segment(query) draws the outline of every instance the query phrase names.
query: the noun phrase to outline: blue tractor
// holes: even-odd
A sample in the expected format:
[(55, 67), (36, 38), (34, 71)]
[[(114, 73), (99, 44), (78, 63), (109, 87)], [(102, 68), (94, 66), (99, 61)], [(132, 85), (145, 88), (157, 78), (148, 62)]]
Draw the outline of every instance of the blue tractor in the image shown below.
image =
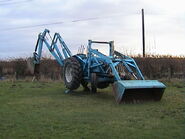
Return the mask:
[[(35, 48), (34, 57), (33, 64), (34, 62), (34, 73), (37, 74), (39, 70), (39, 67), (41, 60), (42, 49), (45, 43), (45, 45), (53, 56), (63, 69), (63, 78), (65, 85), (68, 90), (67, 92), (79, 88), (81, 84), (85, 90), (89, 90), (94, 93), (97, 92), (97, 88), (102, 89), (112, 85), (114, 95), (117, 103), (118, 103), (136, 100), (146, 100), (151, 99), (157, 101), (161, 100), (163, 94), (166, 87), (164, 84), (156, 80), (146, 80), (142, 74), (134, 59), (130, 57), (124, 55), (119, 52), (114, 50), (114, 41), (104, 42), (88, 40), (87, 54), (79, 54), (73, 55), (62, 38), (59, 33), (55, 33), (53, 39), (49, 34), (49, 30), (45, 29), (44, 32), (39, 34), (37, 43)], [(91, 47), (94, 44), (107, 44), (109, 47), (109, 55), (106, 55)], [(48, 42), (47, 35), (51, 37), (51, 43)]]

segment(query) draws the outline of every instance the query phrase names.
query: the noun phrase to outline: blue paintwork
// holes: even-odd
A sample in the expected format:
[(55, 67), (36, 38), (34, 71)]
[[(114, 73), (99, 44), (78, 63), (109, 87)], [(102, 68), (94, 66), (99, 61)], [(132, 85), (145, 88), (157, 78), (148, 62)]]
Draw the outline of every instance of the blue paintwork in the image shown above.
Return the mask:
[[(61, 66), (64, 66), (64, 59), (68, 58), (72, 56), (72, 54), (63, 40), (60, 35), (61, 34), (55, 33), (51, 44), (49, 44), (46, 38), (46, 35), (49, 34), (50, 31), (47, 29), (45, 29), (44, 32), (39, 34), (38, 39), (35, 50), (34, 55), (34, 64), (40, 64), (40, 60), (41, 60), (43, 44), (45, 44), (48, 49), (53, 56)], [(58, 41), (62, 50), (62, 52), (59, 50)], [(62, 55), (63, 53), (63, 57)]]
[[(88, 52), (87, 56), (82, 54), (78, 55), (72, 55), (72, 54), (63, 40), (59, 33), (55, 33), (55, 34), (50, 45), (46, 39), (46, 35), (49, 34), (49, 30), (45, 29), (44, 33), (40, 33), (38, 39), (34, 54), (35, 64), (39, 64), (41, 59), (43, 45), (45, 44), (48, 49), (57, 61), (63, 68), (64, 64), (64, 60), (67, 58), (72, 57), (76, 57), (81, 64), (83, 69), (83, 77), (85, 81), (90, 82), (91, 82), (91, 73), (97, 73), (97, 79), (99, 82), (103, 82), (114, 83), (114, 89), (116, 93), (116, 97), (117, 101), (121, 99), (125, 91), (125, 90), (129, 89), (150, 88), (159, 88), (163, 89), (167, 87), (162, 83), (158, 81), (154, 80), (145, 80), (143, 75), (136, 63), (134, 59), (119, 53), (119, 52), (114, 51), (114, 43), (113, 41), (107, 42), (101, 42), (89, 40), (88, 43)], [(119, 73), (116, 68), (117, 64), (122, 64), (127, 70), (135, 79), (136, 80), (125, 80), (125, 81), (120, 77)], [(109, 55), (110, 56), (107, 56), (95, 49), (92, 49), (92, 45), (95, 43), (108, 44), (110, 48)], [(110, 73), (110, 69), (111, 71), (112, 76), (113, 74), (113, 78), (107, 77)], [(106, 65), (109, 67), (106, 70), (102, 67)], [(115, 53), (119, 54), (119, 58), (115, 57)], [(60, 46), (59, 48), (58, 43), (59, 41)], [(134, 72), (135, 70), (136, 74), (135, 76)]]
[(122, 99), (123, 98), (126, 91), (129, 90), (130, 90), (130, 93), (134, 92), (136, 90), (141, 89), (147, 93), (153, 93), (154, 89), (158, 89), (158, 92), (157, 92), (159, 95), (164, 93), (164, 90), (166, 87), (164, 84), (156, 80), (126, 80), (128, 81), (121, 80), (123, 81), (118, 81), (113, 84), (114, 94), (115, 92), (115, 98), (118, 103), (120, 103)]
[(162, 83), (156, 80), (121, 80), (123, 81), (118, 81), (118, 83), (122, 84), (125, 88), (126, 89), (130, 89), (137, 88), (135, 89), (139, 88), (137, 89), (142, 88), (165, 88), (165, 85)]

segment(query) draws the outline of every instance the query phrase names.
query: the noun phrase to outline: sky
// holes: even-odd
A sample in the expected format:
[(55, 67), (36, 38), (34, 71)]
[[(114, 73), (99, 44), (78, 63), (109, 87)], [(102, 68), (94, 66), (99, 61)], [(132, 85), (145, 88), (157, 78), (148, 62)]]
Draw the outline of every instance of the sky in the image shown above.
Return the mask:
[[(115, 44), (115, 49), (127, 55), (128, 54), (135, 55), (142, 54), (142, 43), (141, 20), (141, 9), (144, 8), (145, 12), (146, 54), (156, 55), (160, 54), (162, 55), (185, 56), (185, 9), (183, 0), (177, 0), (173, 1), (167, 0), (95, 0), (0, 0), (0, 59), (6, 59), (32, 56), (34, 50), (38, 35), (41, 32), (46, 28), (50, 30), (52, 35), (56, 32), (59, 32), (73, 54), (77, 54), (78, 48), (82, 45), (87, 46), (88, 40), (111, 41), (113, 40)], [(31, 28), (14, 29), (16, 28), (28, 26), (34, 26), (37, 25), (44, 25)], [(49, 53), (45, 47), (42, 54), (49, 56)], [(45, 24), (55, 23), (60, 21), (60, 24), (47, 25)], [(102, 46), (103, 49), (106, 46)]]

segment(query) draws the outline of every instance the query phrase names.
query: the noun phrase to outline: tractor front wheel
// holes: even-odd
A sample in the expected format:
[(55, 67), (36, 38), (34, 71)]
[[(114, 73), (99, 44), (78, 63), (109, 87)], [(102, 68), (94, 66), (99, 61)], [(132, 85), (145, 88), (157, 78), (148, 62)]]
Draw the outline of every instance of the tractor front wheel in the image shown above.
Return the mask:
[(66, 88), (70, 89), (68, 90), (73, 90), (77, 89), (80, 85), (80, 83), (82, 79), (82, 69), (80, 64), (78, 60), (74, 57), (69, 57), (71, 58), (66, 59), (64, 63), (63, 76)]
[(91, 73), (91, 92), (93, 93), (97, 93), (97, 80), (96, 73)]

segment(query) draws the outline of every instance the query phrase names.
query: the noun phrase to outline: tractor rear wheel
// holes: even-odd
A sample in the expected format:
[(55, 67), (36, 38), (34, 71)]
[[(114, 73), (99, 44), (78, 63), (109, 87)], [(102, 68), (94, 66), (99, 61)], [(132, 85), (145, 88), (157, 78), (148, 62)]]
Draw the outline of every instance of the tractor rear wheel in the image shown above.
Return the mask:
[(77, 89), (80, 85), (80, 83), (82, 79), (82, 69), (80, 64), (78, 60), (74, 57), (69, 57), (71, 58), (66, 59), (64, 62), (63, 77), (66, 88), (70, 89), (68, 90), (73, 90)]

